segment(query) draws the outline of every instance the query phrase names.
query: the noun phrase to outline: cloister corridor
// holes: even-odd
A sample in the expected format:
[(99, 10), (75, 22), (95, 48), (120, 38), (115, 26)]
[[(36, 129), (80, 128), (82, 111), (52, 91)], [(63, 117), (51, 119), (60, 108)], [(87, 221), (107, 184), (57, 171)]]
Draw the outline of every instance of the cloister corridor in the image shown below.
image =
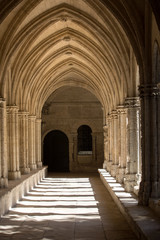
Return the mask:
[(23, 240), (27, 239), (44, 240), (132, 240), (137, 238), (143, 240), (160, 240), (160, 0), (0, 0), (0, 240), (10, 239)]
[(9, 213), (2, 217), (0, 221), (0, 240), (10, 239), (23, 240), (23, 239), (50, 240), (95, 240), (117, 240), (121, 239), (130, 240), (135, 240), (137, 239), (127, 222), (119, 210), (101, 181), (98, 174), (94, 173), (85, 174), (71, 173), (60, 174), (59, 172), (55, 174), (51, 174), (34, 187), (31, 191), (18, 202), (16, 206), (10, 209)]

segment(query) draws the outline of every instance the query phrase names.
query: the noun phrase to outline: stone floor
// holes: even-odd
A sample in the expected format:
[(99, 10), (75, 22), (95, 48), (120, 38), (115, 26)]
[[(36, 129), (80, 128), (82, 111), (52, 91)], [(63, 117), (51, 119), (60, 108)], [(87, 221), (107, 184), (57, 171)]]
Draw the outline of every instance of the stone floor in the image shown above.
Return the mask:
[(0, 219), (0, 240), (11, 239), (22, 240), (20, 239), (53, 240), (121, 240), (133, 240), (137, 239), (123, 216), (113, 201), (110, 195), (101, 181), (98, 174), (73, 174), (67, 173), (65, 174), (53, 174), (44, 179), (21, 200), (17, 204), (14, 208), (10, 209), (9, 213)]

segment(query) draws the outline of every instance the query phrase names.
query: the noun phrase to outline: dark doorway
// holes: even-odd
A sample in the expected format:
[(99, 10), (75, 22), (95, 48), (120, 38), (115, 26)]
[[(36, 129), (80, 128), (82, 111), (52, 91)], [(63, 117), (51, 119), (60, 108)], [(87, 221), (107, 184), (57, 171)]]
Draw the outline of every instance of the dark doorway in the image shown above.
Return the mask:
[(48, 171), (51, 172), (68, 172), (69, 170), (69, 142), (67, 137), (63, 132), (56, 130), (50, 132), (45, 136), (44, 140), (43, 157), (43, 163), (44, 165), (48, 165)]

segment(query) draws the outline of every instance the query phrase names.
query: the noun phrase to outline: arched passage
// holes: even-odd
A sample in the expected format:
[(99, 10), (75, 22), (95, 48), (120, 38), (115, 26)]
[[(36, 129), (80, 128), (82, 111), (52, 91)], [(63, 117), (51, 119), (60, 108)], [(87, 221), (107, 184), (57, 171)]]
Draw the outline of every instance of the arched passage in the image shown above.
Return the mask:
[(44, 165), (48, 165), (48, 171), (53, 172), (68, 172), (69, 170), (69, 142), (67, 136), (62, 132), (58, 130), (54, 130), (50, 132), (45, 136), (44, 141), (43, 157)]

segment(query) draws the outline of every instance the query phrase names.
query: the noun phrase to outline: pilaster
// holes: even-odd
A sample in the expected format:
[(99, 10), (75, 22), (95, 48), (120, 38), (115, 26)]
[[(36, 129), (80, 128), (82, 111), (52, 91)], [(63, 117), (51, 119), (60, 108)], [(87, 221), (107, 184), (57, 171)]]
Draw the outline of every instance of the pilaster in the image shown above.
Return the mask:
[(18, 107), (16, 106), (7, 106), (7, 119), (8, 141), (8, 171), (9, 169), (8, 175), (9, 179), (15, 180), (13, 179), (18, 179), (22, 176), (21, 175), (19, 167), (19, 137), (18, 118)]
[(8, 164), (7, 157), (7, 132), (6, 123), (7, 119), (6, 112), (6, 103), (5, 99), (1, 98), (0, 99), (0, 188), (7, 187), (8, 185), (8, 169), (7, 162)]
[(29, 156), (29, 166), (31, 170), (33, 170), (37, 169), (36, 159), (35, 150), (35, 126), (36, 116), (30, 115), (28, 117), (28, 140)]

